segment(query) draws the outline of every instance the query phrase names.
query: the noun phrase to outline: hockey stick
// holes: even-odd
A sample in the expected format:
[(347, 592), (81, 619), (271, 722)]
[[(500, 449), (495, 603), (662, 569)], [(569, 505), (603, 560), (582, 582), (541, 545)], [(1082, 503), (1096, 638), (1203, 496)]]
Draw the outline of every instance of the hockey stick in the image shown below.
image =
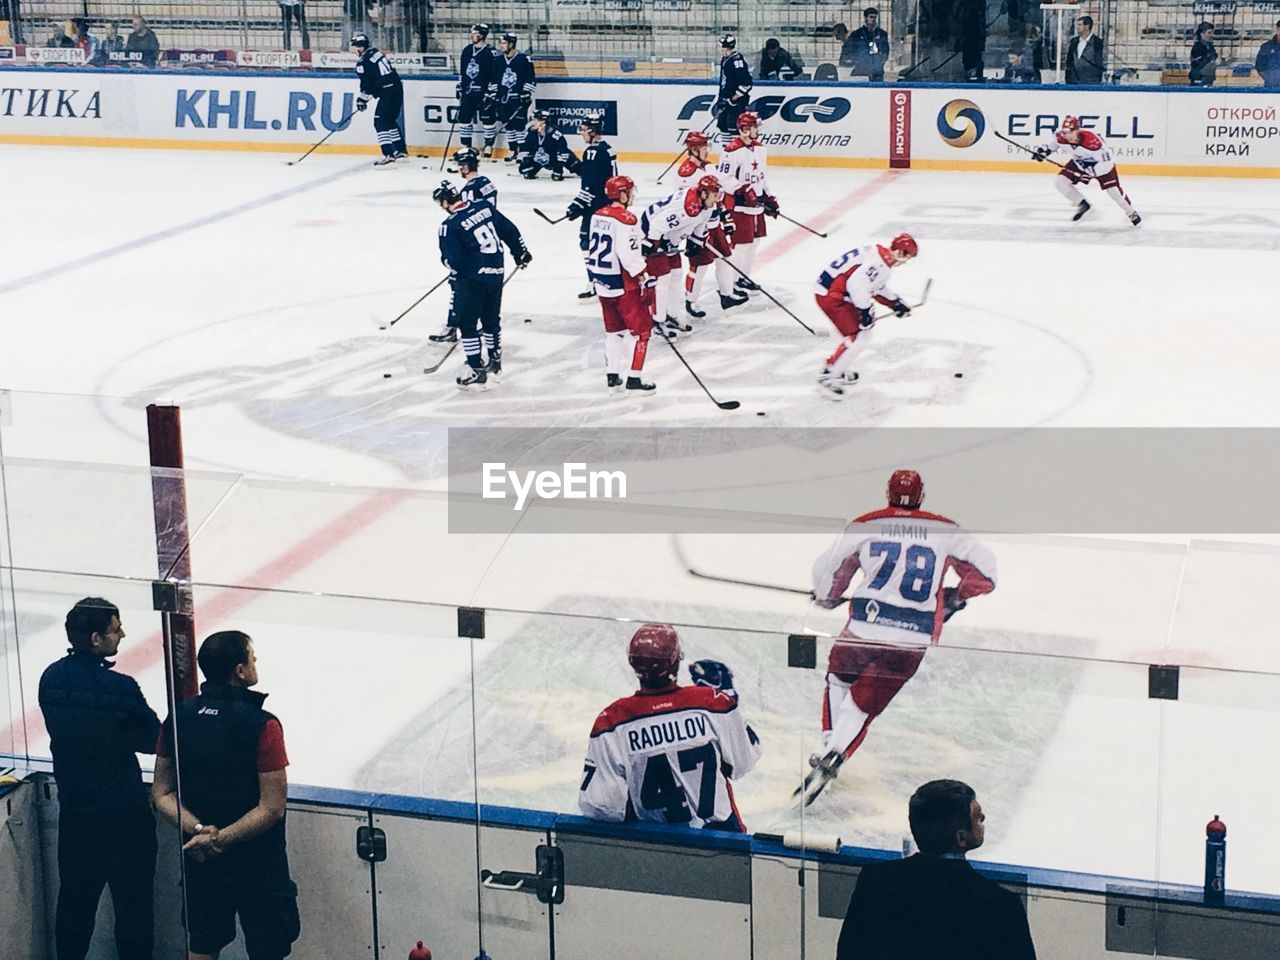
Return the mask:
[[(768, 291), (756, 284), (756, 288), (812, 335), (817, 335), (815, 330), (809, 326)], [(742, 277), (750, 283), (755, 283), (745, 272), (738, 267), (728, 258), (711, 248), (707, 247), (717, 259), (724, 262)]]
[[(661, 184), (663, 179), (666, 175), (688, 152), (687, 146), (680, 152), (662, 172), (654, 183)], [(716, 121), (717, 117), (714, 113), (700, 132), (705, 133), (708, 128)]]
[(442, 160), (440, 170), (444, 172), (449, 155), (449, 151), (457, 122), (457, 113), (455, 112), (454, 118), (451, 124), (445, 147), (442, 156)]
[[(1030, 154), (1033, 158), (1036, 157), (1036, 152), (1023, 144), (1017, 142), (1003, 135), (998, 131), (993, 131), (996, 137), (1008, 143), (1018, 149)], [(1066, 167), (1063, 164), (1046, 156), (1040, 159), (1045, 162), (1048, 162), (1061, 169)]]
[(678, 560), (688, 574), (695, 578), (719, 583), (749, 587), (812, 597), (811, 591), (788, 586), (757, 581), (724, 577), (700, 571), (692, 565), (681, 547), (678, 535), (673, 534), (672, 545)]
[(301, 163), (338, 131), (345, 128), (346, 126), (354, 116), (354, 112), (349, 114), (341, 120), (337, 126), (332, 130), (320, 141), (311, 147), (303, 156), (296, 160), (292, 161), (286, 161), (286, 165), (296, 165)]
[(567, 219), (567, 214), (555, 219), (551, 218), (539, 209), (534, 207), (534, 212), (548, 223), (554, 225)]
[(774, 215), (821, 238), (828, 238), (828, 233), (819, 231), (778, 211)]
[(416, 300), (398, 316), (380, 329), (388, 329), (396, 324), (428, 297), (432, 293), (449, 280), (447, 275), (430, 288)]
[(655, 323), (654, 327), (671, 348), (678, 358), (701, 388), (717, 407), (723, 410), (736, 410), (741, 406), (740, 402), (735, 400), (727, 401), (720, 401), (715, 398), (675, 345), (673, 341), (660, 324)]
[(456, 349), (461, 340), (454, 340), (451, 344), (448, 350), (435, 364), (429, 367), (423, 368), (422, 374), (431, 374), (438, 371)]

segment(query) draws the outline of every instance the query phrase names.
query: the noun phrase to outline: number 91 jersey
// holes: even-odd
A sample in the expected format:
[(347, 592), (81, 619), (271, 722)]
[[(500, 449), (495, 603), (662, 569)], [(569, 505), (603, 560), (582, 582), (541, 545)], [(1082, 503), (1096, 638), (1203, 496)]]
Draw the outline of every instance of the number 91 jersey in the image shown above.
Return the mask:
[(758, 737), (742, 717), (736, 695), (705, 686), (671, 687), (660, 691), (643, 690), (614, 702), (599, 715), (592, 729), (578, 802), (584, 816), (605, 821), (646, 821), (702, 827), (708, 823), (731, 825), (745, 831), (735, 807), (729, 779), (739, 779), (753, 767), (762, 751)]
[(937, 641), (944, 618), (941, 591), (946, 571), (953, 570), (959, 575), (959, 598), (966, 600), (995, 589), (996, 562), (993, 554), (951, 520), (925, 511), (891, 507), (861, 516), (850, 523), (833, 545), (816, 560), (813, 571), (814, 597), (819, 604), (831, 608), (839, 604), (859, 569), (865, 574), (851, 595), (847, 634), (863, 640), (923, 644)]

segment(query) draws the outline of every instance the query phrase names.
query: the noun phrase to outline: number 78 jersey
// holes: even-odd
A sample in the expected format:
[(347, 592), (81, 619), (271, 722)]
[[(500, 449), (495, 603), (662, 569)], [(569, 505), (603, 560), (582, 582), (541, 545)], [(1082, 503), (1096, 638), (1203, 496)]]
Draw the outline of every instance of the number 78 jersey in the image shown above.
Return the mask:
[(815, 601), (829, 608), (839, 605), (859, 569), (865, 574), (851, 594), (847, 634), (862, 640), (925, 644), (938, 640), (944, 618), (941, 589), (946, 571), (953, 570), (959, 575), (958, 596), (961, 601), (993, 591), (996, 583), (995, 555), (946, 517), (918, 510), (891, 507), (861, 516), (850, 523), (832, 546), (816, 560), (813, 571)]
[(578, 802), (585, 817), (608, 821), (640, 820), (700, 827), (710, 823), (740, 822), (728, 779), (739, 779), (753, 767), (762, 751), (759, 739), (741, 715), (736, 695), (704, 686), (674, 687), (657, 691), (644, 690), (616, 701), (600, 713), (592, 729)]

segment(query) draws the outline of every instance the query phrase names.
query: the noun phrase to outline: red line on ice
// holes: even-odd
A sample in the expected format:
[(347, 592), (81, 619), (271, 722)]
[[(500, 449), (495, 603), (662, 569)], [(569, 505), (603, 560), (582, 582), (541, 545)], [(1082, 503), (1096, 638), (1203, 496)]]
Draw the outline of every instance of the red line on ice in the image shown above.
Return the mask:
[[(813, 229), (821, 231), (835, 222), (851, 208), (867, 200), (903, 176), (908, 171), (896, 170), (886, 170), (830, 205), (807, 222)], [(797, 227), (773, 241), (767, 242), (757, 257), (757, 261), (766, 263), (784, 255), (800, 243), (812, 237), (808, 232)]]

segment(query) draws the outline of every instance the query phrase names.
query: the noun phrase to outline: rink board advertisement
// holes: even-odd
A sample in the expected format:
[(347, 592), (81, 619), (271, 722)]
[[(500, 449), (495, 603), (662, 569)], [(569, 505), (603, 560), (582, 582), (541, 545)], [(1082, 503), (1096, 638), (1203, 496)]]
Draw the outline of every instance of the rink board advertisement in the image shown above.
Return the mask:
[[(781, 164), (878, 168), (1036, 170), (1026, 153), (995, 135), (1029, 146), (1048, 141), (1064, 115), (1073, 114), (1107, 139), (1123, 169), (1138, 173), (1273, 176), (1280, 172), (1280, 94), (973, 86), (914, 88), (800, 83), (758, 85), (750, 107), (761, 116), (771, 159)], [(0, 72), (0, 142), (108, 146), (292, 151), (306, 148), (331, 132), (324, 151), (369, 154), (376, 151), (371, 111), (355, 112), (357, 86), (354, 76), (175, 71), (144, 74), (50, 68), (14, 68)], [(558, 80), (539, 84), (538, 99), (577, 149), (576, 124), (586, 115), (603, 119), (611, 143), (624, 161), (665, 161), (676, 155), (687, 132), (709, 127), (715, 90), (709, 82)], [(458, 118), (451, 78), (406, 80), (405, 125), (408, 143), (414, 152), (440, 152)]]

